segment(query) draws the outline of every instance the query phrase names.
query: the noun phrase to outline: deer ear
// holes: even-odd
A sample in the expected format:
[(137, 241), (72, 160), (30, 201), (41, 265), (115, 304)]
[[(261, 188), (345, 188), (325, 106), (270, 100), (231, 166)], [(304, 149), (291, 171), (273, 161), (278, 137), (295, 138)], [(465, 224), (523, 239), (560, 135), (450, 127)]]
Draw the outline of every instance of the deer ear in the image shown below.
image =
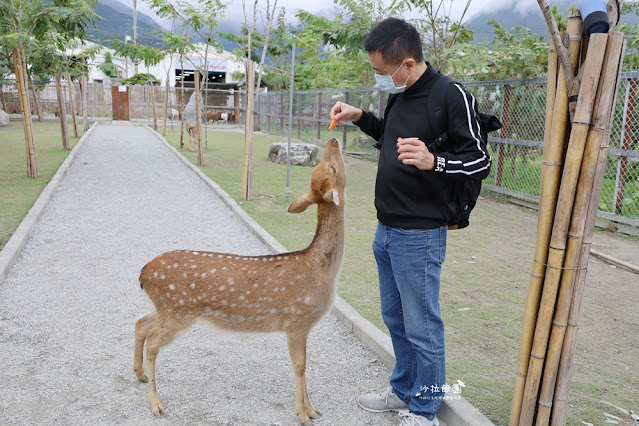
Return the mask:
[(299, 197), (295, 200), (293, 202), (288, 208), (288, 212), (293, 213), (300, 213), (306, 210), (310, 205), (314, 203), (308, 193)]
[(331, 202), (338, 206), (340, 205), (340, 201), (338, 192), (333, 189), (331, 189), (324, 194), (323, 198), (325, 202), (331, 203)]

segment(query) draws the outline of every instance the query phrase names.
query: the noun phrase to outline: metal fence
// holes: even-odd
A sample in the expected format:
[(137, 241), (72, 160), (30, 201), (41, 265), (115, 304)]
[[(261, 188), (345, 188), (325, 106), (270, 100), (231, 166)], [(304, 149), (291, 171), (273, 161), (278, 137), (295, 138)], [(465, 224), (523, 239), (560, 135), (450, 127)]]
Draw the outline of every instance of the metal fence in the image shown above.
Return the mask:
[[(491, 173), (484, 183), (487, 189), (502, 194), (537, 203), (539, 199), (545, 120), (546, 96), (546, 78), (524, 81), (512, 80), (477, 82), (469, 82), (464, 84), (475, 96), (482, 112), (494, 114), (503, 122), (503, 128), (489, 136), (489, 148), (493, 163)], [(349, 122), (328, 131), (330, 108), (339, 100), (382, 116), (387, 96), (381, 92), (370, 89), (347, 89), (342, 90), (300, 91), (293, 94), (293, 122), (289, 123), (289, 108), (290, 92), (271, 92), (261, 94), (256, 111), (258, 124), (263, 131), (287, 135), (289, 124), (295, 138), (320, 144), (331, 137), (338, 137), (342, 142), (346, 151), (376, 159), (376, 151), (373, 147), (374, 141)], [(637, 79), (639, 72), (624, 72), (622, 78), (613, 124), (598, 217), (639, 227), (639, 114), (634, 114), (639, 97), (637, 93)]]
[[(504, 125), (502, 130), (489, 136), (489, 148), (493, 163), (491, 174), (485, 181), (485, 187), (492, 191), (532, 202), (538, 202), (539, 195), (543, 141), (545, 124), (546, 78), (524, 81), (512, 80), (502, 81), (468, 82), (464, 85), (475, 95), (482, 111), (497, 115)], [(374, 141), (349, 122), (328, 131), (330, 108), (339, 100), (382, 116), (387, 96), (381, 91), (370, 89), (339, 90), (296, 91), (293, 96), (292, 122), (289, 121), (290, 92), (261, 92), (255, 109), (256, 123), (260, 130), (288, 136), (289, 125), (294, 138), (321, 144), (332, 136), (340, 139), (348, 152), (375, 159)], [(639, 227), (639, 114), (634, 114), (637, 103), (637, 79), (639, 72), (627, 72), (623, 74), (615, 112), (598, 217)], [(234, 113), (235, 122), (243, 123), (246, 100), (245, 92), (209, 88), (205, 91), (204, 108), (209, 111)], [(154, 97), (157, 117), (163, 117), (165, 88), (145, 86), (130, 86), (130, 118), (151, 120), (151, 93)], [(90, 84), (87, 91), (89, 116), (93, 118), (112, 118), (111, 86), (104, 84)], [(19, 112), (19, 104), (14, 81), (0, 80), (2, 106), (8, 113)], [(49, 85), (36, 93), (43, 115), (53, 116), (58, 107), (55, 86)], [(181, 111), (194, 89), (169, 88), (169, 108)], [(79, 85), (74, 82), (74, 99), (79, 105), (81, 98)], [(68, 96), (68, 88), (65, 83), (63, 92), (66, 100)], [(35, 105), (32, 101), (32, 113), (35, 114)]]

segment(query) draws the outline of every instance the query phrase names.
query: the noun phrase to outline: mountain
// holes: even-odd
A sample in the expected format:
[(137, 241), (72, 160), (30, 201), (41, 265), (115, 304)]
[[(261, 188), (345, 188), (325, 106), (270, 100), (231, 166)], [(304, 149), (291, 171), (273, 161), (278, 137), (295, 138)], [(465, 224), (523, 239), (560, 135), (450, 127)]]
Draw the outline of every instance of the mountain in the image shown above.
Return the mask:
[[(133, 38), (133, 9), (115, 0), (100, 0), (100, 2), (93, 10), (102, 18), (95, 27), (91, 27), (87, 29), (90, 41), (97, 42), (107, 46), (112, 45), (108, 40), (115, 39), (123, 40), (126, 34)], [(153, 30), (163, 29), (161, 25), (152, 18), (138, 10), (137, 14), (138, 20), (138, 43), (154, 46), (161, 46), (160, 35), (152, 33)]]
[[(546, 22), (539, 7), (535, 3), (534, 7), (524, 9), (512, 7), (496, 11), (485, 12), (474, 17), (465, 22), (465, 26), (474, 31), (474, 42), (481, 42), (494, 39), (494, 33), (487, 21), (494, 19), (505, 28), (509, 30), (516, 26), (523, 26), (528, 28), (533, 32), (548, 38), (549, 33)], [(569, 8), (575, 5), (575, 0), (555, 0), (552, 5), (557, 5), (560, 12), (564, 14), (564, 20), (569, 16)], [(639, 17), (635, 15), (622, 15), (621, 22), (635, 23), (639, 22)]]

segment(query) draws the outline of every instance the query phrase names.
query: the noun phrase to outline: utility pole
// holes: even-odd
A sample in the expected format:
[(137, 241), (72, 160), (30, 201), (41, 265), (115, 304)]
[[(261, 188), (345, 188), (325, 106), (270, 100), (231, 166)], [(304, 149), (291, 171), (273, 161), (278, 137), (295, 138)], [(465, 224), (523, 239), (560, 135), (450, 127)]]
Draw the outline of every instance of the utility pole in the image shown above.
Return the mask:
[[(133, 0), (133, 42), (134, 46), (137, 46), (138, 37), (137, 32), (137, 0)], [(134, 66), (134, 74), (138, 74), (138, 69), (139, 59), (135, 59), (133, 60)]]

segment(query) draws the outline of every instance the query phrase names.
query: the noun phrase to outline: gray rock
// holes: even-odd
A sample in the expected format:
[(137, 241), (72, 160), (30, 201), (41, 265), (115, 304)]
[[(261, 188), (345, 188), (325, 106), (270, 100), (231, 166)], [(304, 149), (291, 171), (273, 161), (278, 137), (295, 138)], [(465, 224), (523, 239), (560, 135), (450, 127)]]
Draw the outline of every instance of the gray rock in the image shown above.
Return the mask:
[[(291, 145), (291, 159), (290, 161), (292, 165), (301, 165), (313, 167), (316, 165), (316, 161), (318, 150), (318, 146), (311, 144), (307, 144), (295, 143)], [(269, 160), (276, 163), (283, 164), (287, 163), (288, 143), (274, 143), (270, 145), (269, 156)]]
[(4, 127), (9, 125), (9, 117), (7, 113), (4, 110), (0, 109), (0, 127)]

